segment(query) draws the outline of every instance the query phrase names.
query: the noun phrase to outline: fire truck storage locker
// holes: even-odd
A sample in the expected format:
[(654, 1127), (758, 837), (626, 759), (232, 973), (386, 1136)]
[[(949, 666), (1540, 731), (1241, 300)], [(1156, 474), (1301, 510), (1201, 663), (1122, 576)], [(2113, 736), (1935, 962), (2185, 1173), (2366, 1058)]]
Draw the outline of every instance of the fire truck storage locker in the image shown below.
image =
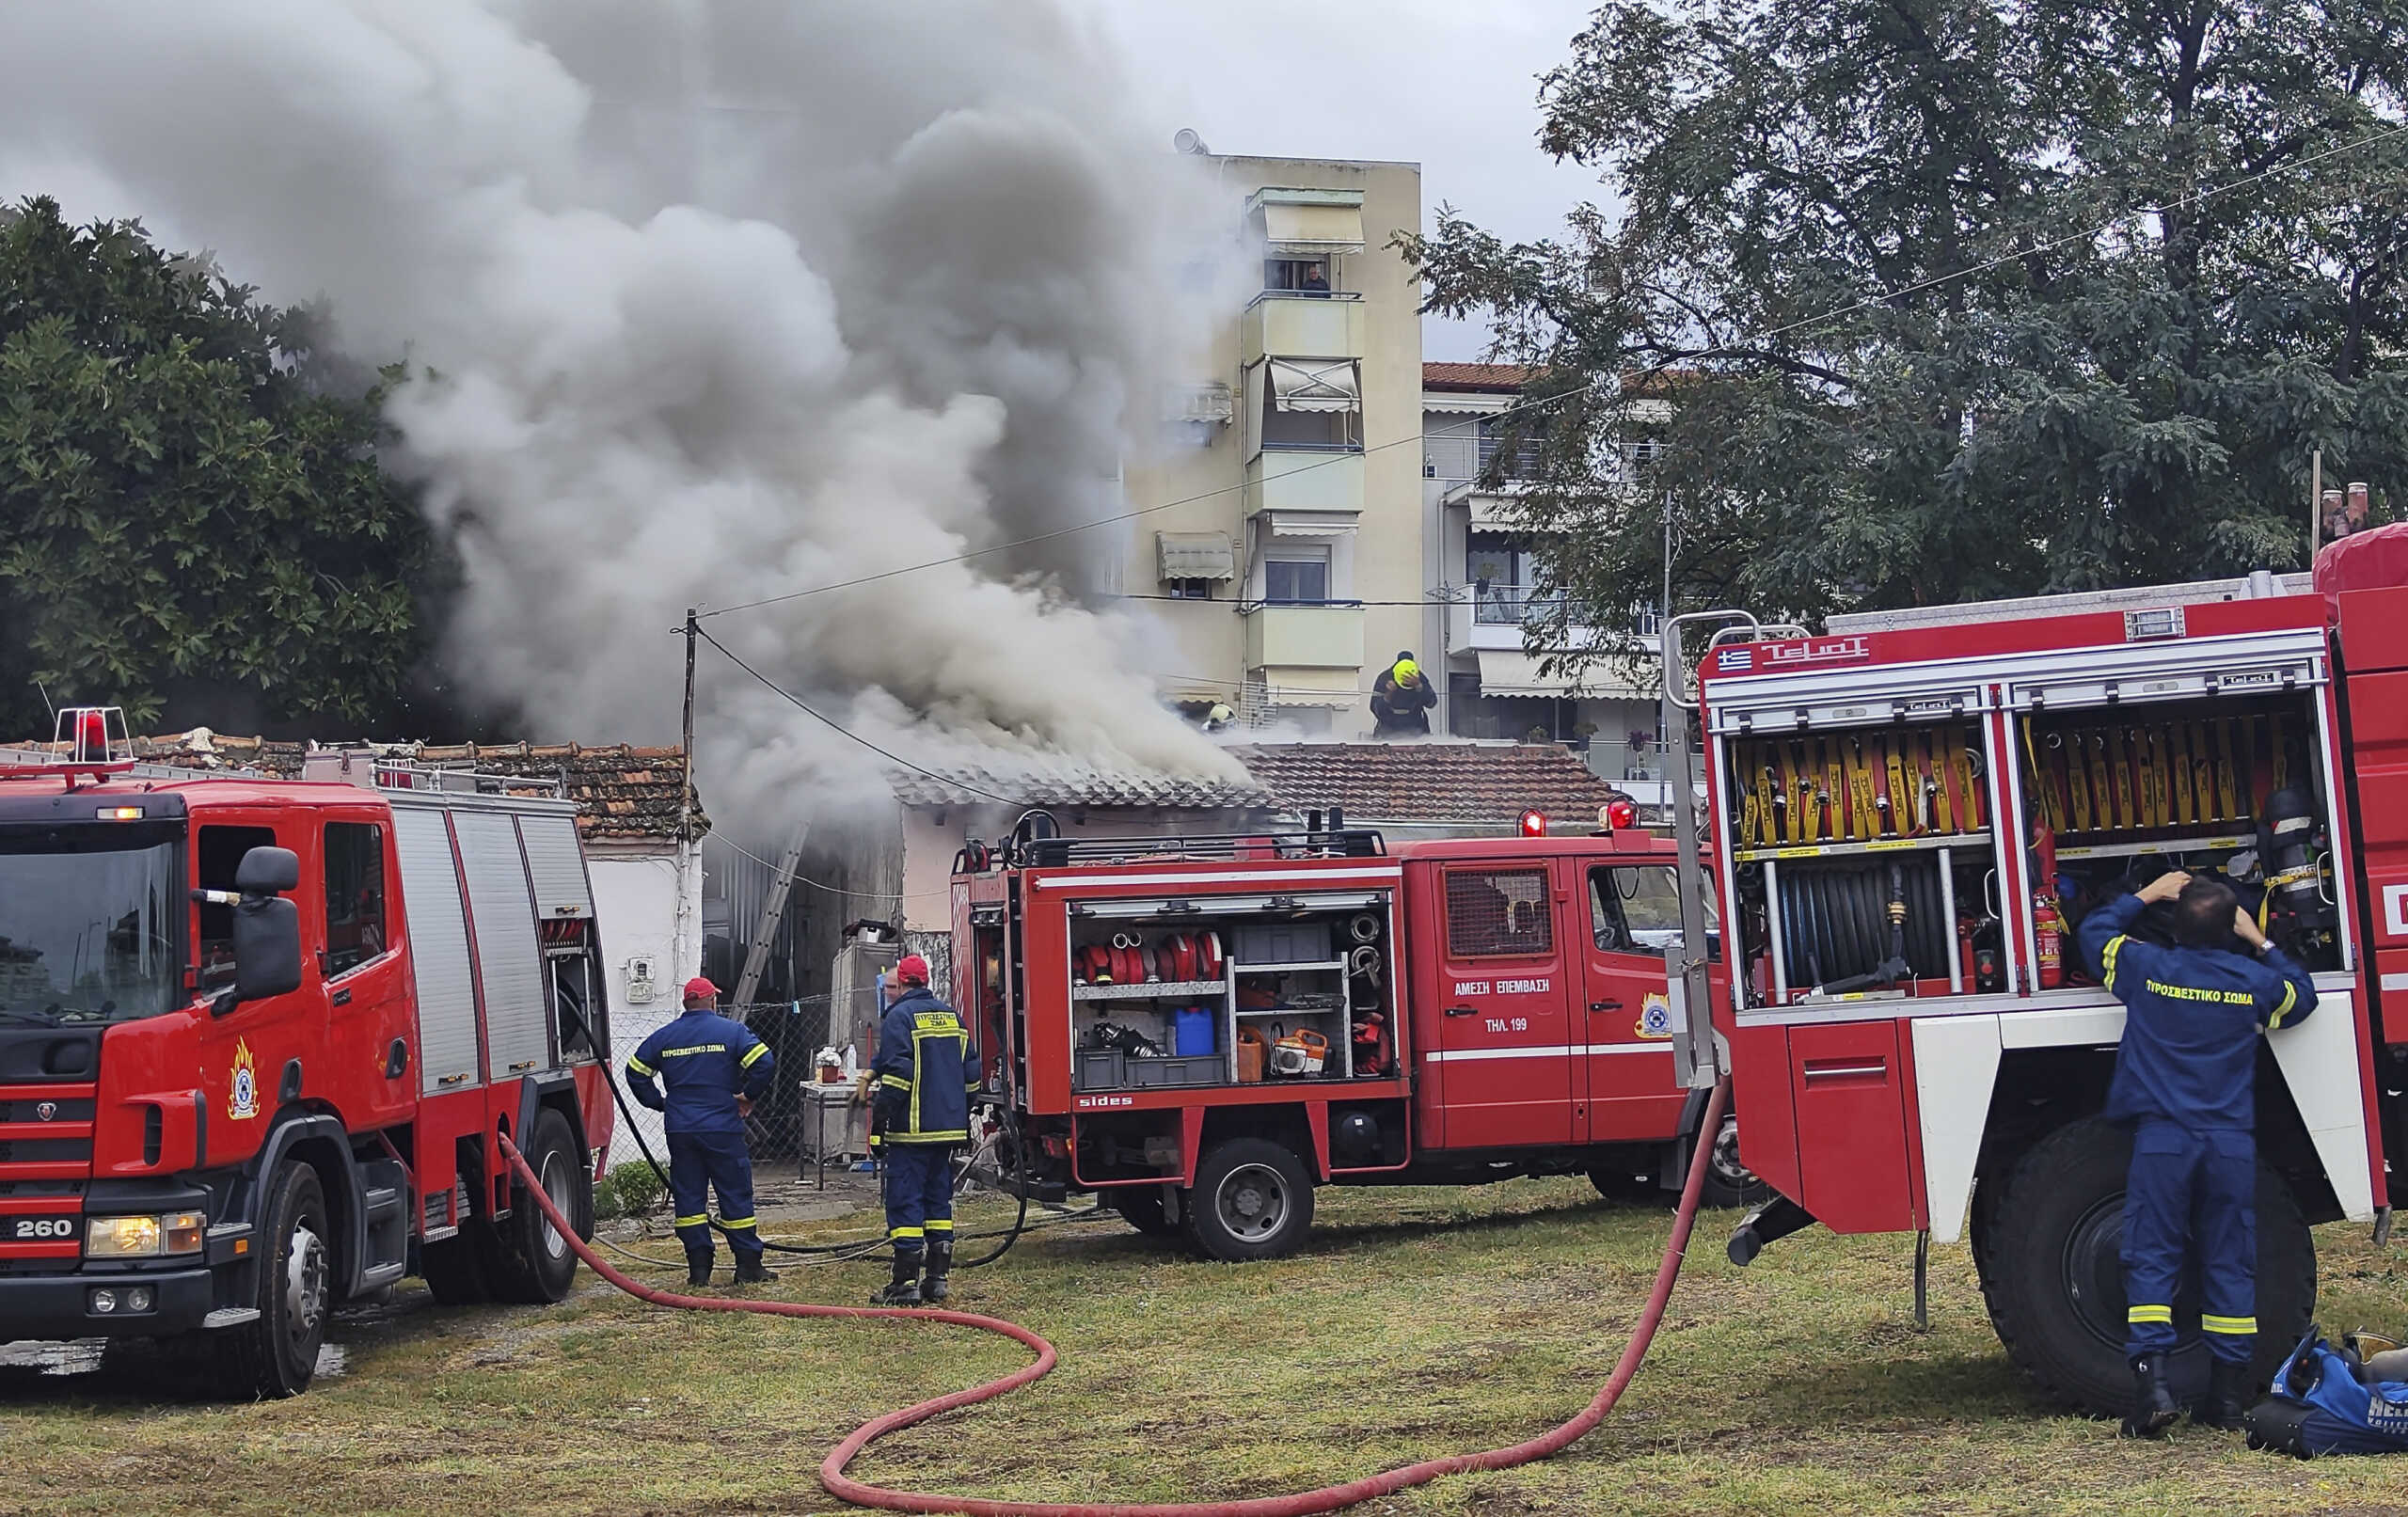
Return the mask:
[(519, 814), (517, 824), (532, 889), (538, 931), (543, 940), (560, 1054), (601, 1056), (604, 1051), (600, 1037), (603, 1012), (594, 999), (603, 978), (596, 971), (593, 901), (573, 813), (565, 810), (556, 814)]
[(545, 991), (530, 885), (514, 816), (502, 812), (461, 809), (452, 816), (468, 899), (485, 1021), (488, 1082), (499, 1082), (543, 1067), (550, 1062)]
[[(2018, 675), (2004, 687), (2017, 740), (2016, 799), (2029, 837), (2036, 823), (2048, 830), (2051, 858), (2033, 858), (2027, 893), (2057, 903), (2067, 922), (2169, 867), (2229, 873), (2253, 909), (2264, 894), (2296, 913), (2301, 930), (2290, 945), (2305, 968), (2316, 972), (2345, 969), (2344, 892), (2337, 890), (2328, 750), (2332, 735), (2323, 635), (2317, 628), (2071, 651)], [(2069, 942), (2061, 950), (2063, 982), (2095, 984), (2099, 966), (2081, 964)], [(2025, 913), (2023, 957), (2045, 966), (2034, 913)]]
[(476, 1081), (479, 1051), (475, 988), (470, 969), (467, 923), (446, 812), (438, 807), (412, 804), (398, 796), (392, 798), (395, 838), (417, 993), (420, 1028), (418, 1057), (422, 1093), (430, 1096), (467, 1086)]
[(1994, 790), (1995, 743), (1982, 682), (1931, 670), (1858, 670), (1842, 673), (1791, 673), (1719, 681), (1710, 714), (1727, 838), (1722, 886), (1740, 947), (1735, 979), (1747, 1006), (1764, 1008), (1869, 992), (1923, 996), (2003, 989), (2006, 981), (1994, 909), (1999, 867)]
[(1391, 922), (1386, 892), (1318, 892), (1282, 889), (1275, 894), (1077, 899), (1068, 903), (1072, 1085), (1079, 1092), (1286, 1081), (1319, 1082), (1393, 1077), (1393, 1053), (1373, 1046), (1359, 1056), (1353, 1033), (1357, 1014), (1388, 1011)]

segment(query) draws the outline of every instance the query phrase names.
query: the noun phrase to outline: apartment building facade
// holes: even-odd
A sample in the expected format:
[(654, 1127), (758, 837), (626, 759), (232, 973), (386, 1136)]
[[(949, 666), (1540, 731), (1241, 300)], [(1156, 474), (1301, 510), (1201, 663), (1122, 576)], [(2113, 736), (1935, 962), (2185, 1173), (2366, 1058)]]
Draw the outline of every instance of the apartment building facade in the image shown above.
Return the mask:
[(1121, 585), (1160, 628), (1159, 676), (1173, 699), (1228, 704), (1248, 724), (1339, 738), (1368, 734), (1370, 685), (1401, 650), (1426, 653), (1442, 627), (1429, 602), (1434, 562), (1421, 482), (1419, 284), (1389, 240), (1421, 226), (1420, 168), (1408, 163), (1210, 157), (1233, 239), (1252, 290), (1236, 297), (1191, 365), (1192, 381), (1164, 398), (1165, 446), (1124, 465), (1125, 489), (1133, 507), (1187, 502), (1140, 517), (1124, 543)]
[[(1529, 374), (1517, 365), (1431, 362), (1423, 366), (1423, 497), (1435, 561), (1436, 599), (1446, 602), (1434, 648), (1441, 650), (1443, 730), (1463, 737), (1558, 741), (1583, 752), (1592, 770), (1651, 805), (1662, 801), (1656, 684), (1634, 659), (1609, 657), (1590, 662), (1577, 678), (1545, 671), (1549, 649), (1526, 647), (1526, 626), (1546, 622), (1561, 604), (1538, 585), (1537, 542), (1514, 516), (1513, 500), (1537, 465), (1533, 441), (1513, 436), (1509, 417)], [(1639, 608), (1619, 626), (1566, 625), (1560, 643), (1625, 654), (1657, 630), (1654, 608)]]

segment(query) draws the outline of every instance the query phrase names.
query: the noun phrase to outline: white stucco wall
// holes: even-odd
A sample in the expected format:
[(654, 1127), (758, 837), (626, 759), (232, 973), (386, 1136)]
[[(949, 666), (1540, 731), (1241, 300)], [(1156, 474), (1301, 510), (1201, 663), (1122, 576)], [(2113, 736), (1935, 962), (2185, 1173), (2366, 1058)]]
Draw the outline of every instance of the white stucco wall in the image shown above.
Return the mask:
[[(701, 864), (699, 847), (679, 848), (665, 843), (640, 846), (591, 845), (586, 851), (605, 965), (614, 1056), (612, 1079), (621, 1080), (626, 1057), (653, 1031), (679, 1013), (681, 985), (699, 971), (702, 960)], [(647, 957), (653, 962), (653, 1000), (637, 1003), (628, 1000), (628, 961)], [(641, 1157), (621, 1118), (615, 1125), (610, 1160), (614, 1163)]]

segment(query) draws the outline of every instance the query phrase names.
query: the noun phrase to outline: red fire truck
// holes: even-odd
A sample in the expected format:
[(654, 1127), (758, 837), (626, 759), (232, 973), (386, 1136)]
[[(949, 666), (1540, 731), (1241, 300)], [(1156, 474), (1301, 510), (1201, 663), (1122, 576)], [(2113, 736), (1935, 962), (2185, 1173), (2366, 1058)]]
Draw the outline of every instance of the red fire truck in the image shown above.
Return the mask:
[(314, 755), (304, 782), (214, 775), (129, 762), (114, 710), (63, 713), (64, 749), (13, 751), (0, 766), (0, 1339), (145, 1336), (180, 1339), (227, 1394), (290, 1396), (310, 1383), (332, 1306), (419, 1272), (443, 1300), (558, 1301), (570, 1284), (576, 1258), (515, 1186), (496, 1138), (517, 1142), (568, 1216), (591, 1225), (591, 1152), (609, 1142), (608, 1046), (592, 896), (570, 802), (483, 777), (387, 765), (368, 756)]
[[(1834, 618), (1823, 637), (1726, 629), (1702, 661), (1699, 689), (1710, 779), (1711, 871), (1735, 968), (1712, 996), (1721, 1050), (1682, 1029), (1684, 1068), (1727, 1058), (1750, 1163), (1780, 1193), (1732, 1239), (1736, 1262), (1801, 1225), (1971, 1240), (1990, 1318), (2012, 1357), (2061, 1399), (2099, 1414), (2119, 1411), (2129, 1392), (2119, 1249), (2129, 1136), (2099, 1120), (2124, 1014), (2075, 946), (2072, 928), (2091, 909), (2170, 868), (2218, 872), (2318, 981), (2320, 1011), (2266, 1037), (2259, 1068), (2258, 1355), (2268, 1374), (2308, 1322), (2317, 1287), (2312, 1223), (2389, 1220), (2385, 1155), (2400, 1144), (2408, 975), (2408, 814), (2400, 782), (2408, 735), (2408, 588), (2309, 593), (2305, 576), (2247, 579)], [(2178, 1381), (2205, 1380), (2195, 1298), (2178, 1303)]]
[[(1673, 1086), (1663, 952), (1679, 928), (1670, 842), (1626, 826), (1592, 836), (1525, 836), (1421, 843), (1388, 851), (1377, 831), (1346, 829), (1338, 815), (1294, 834), (1104, 840), (1062, 838), (1038, 812), (995, 850), (974, 845), (957, 861), (952, 889), (957, 1004), (974, 1008), (990, 1093), (1007, 1108), (1038, 1193), (1097, 1193), (1144, 1232), (1182, 1233), (1202, 1252), (1229, 1260), (1278, 1256), (1301, 1244), (1318, 1185), (1467, 1183), (1542, 1174), (1587, 1174), (1609, 1195), (1676, 1186), (1704, 1101)], [(1754, 1181), (1737, 1163), (1735, 1126), (1717, 1135), (1716, 1201), (1736, 1205)]]

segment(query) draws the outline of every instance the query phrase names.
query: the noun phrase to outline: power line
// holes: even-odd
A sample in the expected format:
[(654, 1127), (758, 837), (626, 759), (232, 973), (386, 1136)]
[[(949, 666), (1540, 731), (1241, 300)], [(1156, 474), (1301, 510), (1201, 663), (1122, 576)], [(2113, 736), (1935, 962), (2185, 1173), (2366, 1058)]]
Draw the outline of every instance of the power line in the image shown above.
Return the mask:
[[(889, 900), (925, 899), (947, 893), (944, 890), (924, 892), (915, 893), (857, 891), (831, 885), (803, 875), (798, 870), (789, 877), (794, 881), (832, 894), (863, 899)], [(723, 834), (715, 832), (713, 837), (723, 845), (775, 874), (781, 866), (752, 852)]]
[(696, 627), (695, 634), (768, 688), (831, 729), (897, 765), (938, 782), (1007, 806), (1017, 803), (1006, 798), (931, 769), (893, 752), (848, 730), (767, 677), (707, 633)]
[[(1607, 375), (1552, 395), (1531, 399), (1490, 415), (1493, 421), (1560, 403), (1614, 380), (1626, 384), (1658, 375), (1672, 365), (1730, 354), (1736, 348), (1833, 324), (1850, 316), (2041, 253), (2081, 242), (2134, 220), (2196, 205), (2314, 164), (2408, 134), (2407, 122), (2160, 204), (2131, 209), (2085, 229), (2041, 240), (1994, 258), (1825, 312), (1666, 358), (1627, 377)], [(880, 581), (916, 572), (1046, 542), (1239, 492), (1249, 487), (1243, 482), (1045, 532), (842, 580), (703, 611), (701, 617), (714, 617)], [(1427, 435), (1419, 432), (1289, 470), (1289, 477), (1398, 447), (1425, 442)]]

